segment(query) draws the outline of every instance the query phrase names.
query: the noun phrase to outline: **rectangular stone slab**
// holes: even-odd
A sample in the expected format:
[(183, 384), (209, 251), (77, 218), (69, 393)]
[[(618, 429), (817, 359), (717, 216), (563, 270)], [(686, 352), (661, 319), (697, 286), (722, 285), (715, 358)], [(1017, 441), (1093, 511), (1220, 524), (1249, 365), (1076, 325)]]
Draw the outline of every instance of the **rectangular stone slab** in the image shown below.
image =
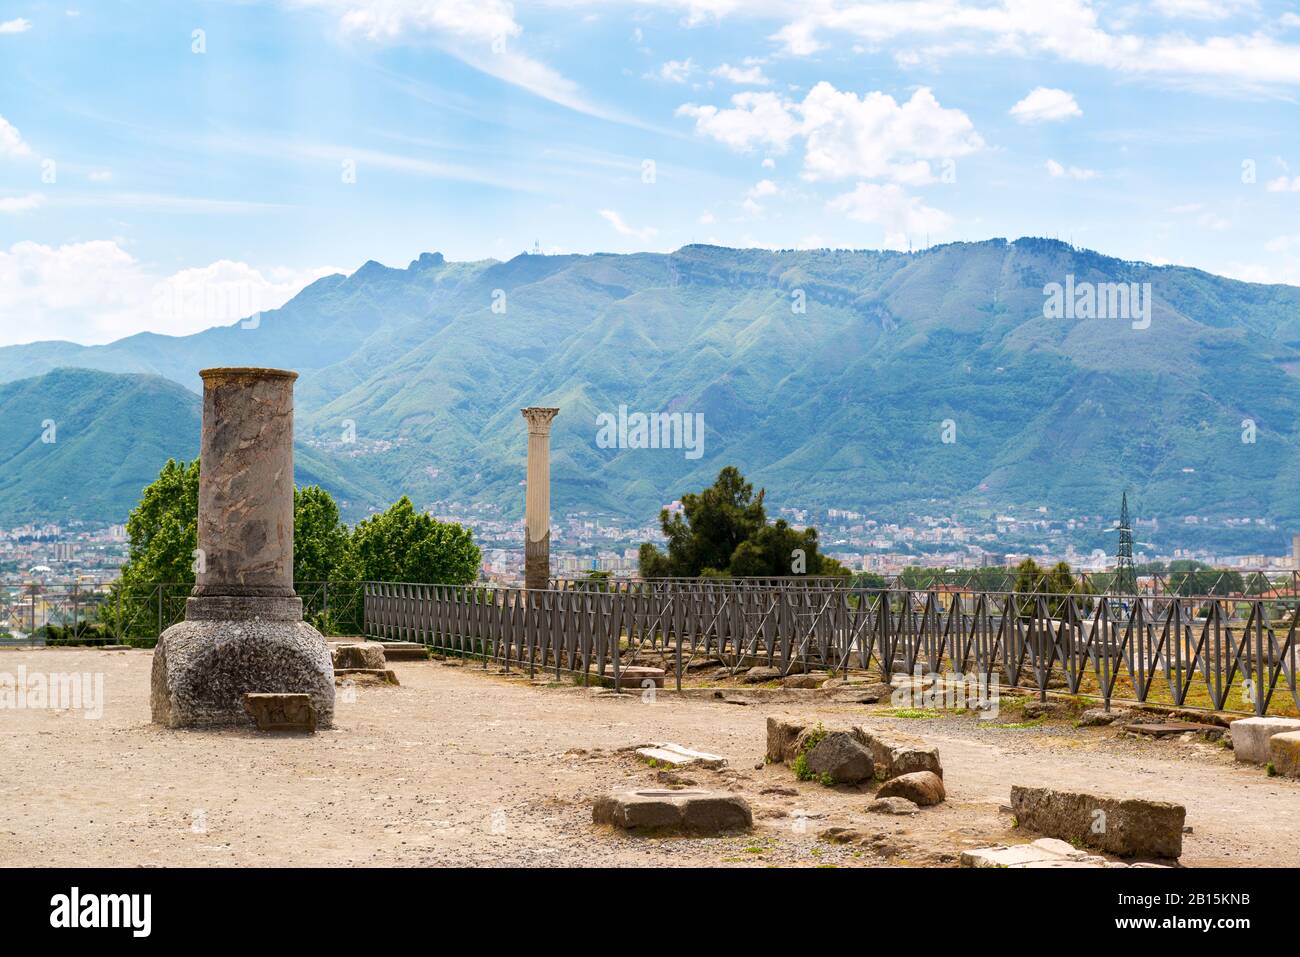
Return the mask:
[(593, 823), (607, 824), (624, 829), (652, 832), (686, 831), (699, 834), (711, 834), (752, 829), (752, 812), (747, 802), (738, 795), (697, 790), (648, 789), (617, 793), (597, 799), (593, 805)]
[(673, 743), (658, 743), (650, 747), (637, 749), (636, 754), (647, 761), (652, 760), (660, 764), (665, 764), (672, 768), (682, 768), (694, 766), (714, 769), (724, 767), (727, 763), (726, 759), (717, 755), (692, 750)]
[(291, 693), (245, 693), (243, 697), (245, 710), (253, 717), (260, 731), (286, 731), (315, 732), (317, 725), (317, 719), (310, 695)]
[[(654, 686), (660, 688), (664, 687), (665, 671), (658, 668), (643, 666), (629, 666), (620, 668), (618, 678), (620, 685), (625, 688), (636, 688), (645, 687), (644, 682), (648, 680), (653, 682)], [(604, 678), (612, 681), (615, 677), (613, 666), (607, 664), (602, 674)]]
[(1073, 843), (1086, 845), (1126, 857), (1176, 858), (1181, 854), (1186, 808), (1175, 803), (1135, 799), (1125, 799), (1044, 788), (1012, 786), (1011, 804), (1019, 826), (1044, 835)]
[(1122, 725), (1124, 731), (1154, 738), (1170, 737), (1188, 732), (1206, 732), (1222, 735), (1223, 729), (1217, 725), (1197, 724), (1182, 722), (1171, 722), (1158, 724), (1145, 724), (1139, 723)]
[(1276, 734), (1300, 731), (1300, 720), (1277, 717), (1252, 717), (1233, 721), (1229, 728), (1235, 757), (1237, 761), (1264, 765), (1270, 761), (1269, 739)]

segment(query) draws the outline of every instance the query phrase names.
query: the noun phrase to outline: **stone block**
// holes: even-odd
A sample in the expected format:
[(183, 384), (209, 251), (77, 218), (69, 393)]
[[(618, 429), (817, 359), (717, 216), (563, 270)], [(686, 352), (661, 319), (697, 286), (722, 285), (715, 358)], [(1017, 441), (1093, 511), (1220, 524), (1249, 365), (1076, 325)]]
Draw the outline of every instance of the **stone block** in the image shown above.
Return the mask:
[(1113, 710), (1108, 712), (1103, 708), (1092, 708), (1085, 710), (1081, 713), (1077, 722), (1078, 727), (1089, 727), (1106, 726), (1122, 720), (1130, 719), (1132, 713), (1125, 710)]
[(892, 797), (877, 798), (868, 805), (866, 811), (870, 813), (892, 815), (913, 815), (919, 812), (919, 805), (905, 797), (896, 796)]
[(1081, 844), (1126, 857), (1177, 858), (1181, 853), (1186, 812), (1184, 806), (1173, 803), (1140, 799), (1125, 799), (1041, 788), (1012, 786), (1011, 805), (1020, 827), (1075, 844)]
[(336, 672), (340, 669), (384, 669), (386, 666), (385, 649), (380, 643), (365, 643), (345, 644), (335, 646), (332, 652), (333, 664)]
[(1280, 776), (1290, 778), (1300, 778), (1300, 732), (1283, 732), (1272, 736), (1269, 741), (1270, 755), (1270, 762), (1275, 773)]
[(402, 642), (374, 642), (369, 644), (376, 644), (383, 648), (386, 661), (411, 660), (429, 660), (429, 647), (418, 643), (401, 641)]
[(885, 782), (877, 792), (877, 798), (902, 797), (921, 807), (935, 805), (944, 801), (946, 796), (943, 780), (931, 771), (918, 771), (897, 776)]
[(771, 763), (781, 763), (794, 760), (796, 753), (794, 749), (798, 737), (808, 726), (807, 722), (802, 722), (769, 717), (766, 719), (767, 737), (766, 759)]
[[(665, 673), (664, 669), (642, 666), (624, 666), (619, 669), (619, 683), (622, 689), (636, 689), (650, 686), (644, 682), (650, 681), (654, 687), (660, 688), (664, 687)], [(602, 674), (603, 679), (613, 682), (615, 675), (612, 664), (607, 664)]]
[(943, 773), (937, 748), (927, 747), (920, 742), (910, 741), (890, 733), (860, 728), (854, 729), (861, 740), (871, 752), (877, 779), (887, 780), (906, 774), (929, 771), (942, 779)]
[(838, 784), (855, 784), (873, 777), (874, 770), (871, 752), (849, 731), (830, 731), (804, 752), (803, 757), (806, 770), (820, 781), (828, 781)]
[(317, 717), (309, 694), (259, 693), (244, 693), (243, 704), (246, 711), (254, 720), (260, 731), (287, 731), (314, 732), (317, 727)]
[(1300, 731), (1300, 720), (1280, 717), (1250, 717), (1233, 721), (1230, 726), (1230, 731), (1234, 755), (1237, 761), (1265, 765), (1270, 759), (1269, 740), (1273, 735)]
[(707, 835), (750, 830), (752, 826), (752, 812), (747, 802), (737, 795), (697, 790), (648, 789), (617, 793), (597, 799), (593, 805), (593, 822), (645, 833), (686, 832)]

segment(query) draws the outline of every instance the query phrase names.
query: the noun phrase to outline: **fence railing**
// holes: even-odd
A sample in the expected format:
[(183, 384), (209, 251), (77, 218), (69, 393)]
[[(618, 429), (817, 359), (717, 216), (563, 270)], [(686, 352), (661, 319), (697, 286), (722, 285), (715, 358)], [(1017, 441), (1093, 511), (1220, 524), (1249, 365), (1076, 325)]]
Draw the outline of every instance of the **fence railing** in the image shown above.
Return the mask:
[[(153, 583), (127, 591), (113, 588), (109, 582), (50, 585), (0, 585), (0, 643), (45, 644), (63, 642), (115, 644), (154, 642), (164, 630), (182, 619), (193, 585), (185, 583)], [(363, 584), (359, 582), (295, 582), (295, 587), (304, 607), (304, 617), (327, 634), (360, 634), (363, 626)]]
[(885, 680), (897, 672), (958, 673), (1010, 686), (1096, 698), (1108, 707), (1115, 699), (1257, 713), (1300, 713), (1297, 691), (1297, 600), (1206, 596), (1103, 596), (982, 591), (792, 587), (760, 588), (713, 580), (647, 580), (533, 591), (506, 587), (365, 583), (365, 633), (371, 637), (415, 641), (450, 654), (465, 654), (545, 672), (608, 676), (619, 686), (626, 663), (653, 661), (674, 676), (679, 689), (686, 669), (698, 656), (717, 658), (734, 674), (757, 663), (777, 668), (784, 675), (808, 669), (878, 671)]
[[(1016, 568), (992, 567), (946, 570), (920, 568), (894, 574), (870, 576), (866, 573), (835, 577), (792, 576), (709, 579), (679, 577), (642, 578), (638, 576), (620, 577), (598, 575), (583, 577), (556, 577), (550, 585), (558, 590), (602, 588), (630, 582), (685, 583), (714, 582), (734, 587), (807, 589), (811, 587), (834, 588), (875, 587), (897, 590), (1012, 591), (1035, 591), (1098, 595), (1122, 593), (1149, 595), (1280, 597), (1300, 598), (1300, 571), (1283, 569), (1201, 569), (1143, 574), (1137, 577), (1138, 588), (1120, 588), (1121, 577), (1114, 571), (1072, 572), (1073, 587), (1062, 589), (1048, 569), (1031, 581), (1024, 581)], [(864, 585), (861, 578), (868, 577), (875, 585)]]

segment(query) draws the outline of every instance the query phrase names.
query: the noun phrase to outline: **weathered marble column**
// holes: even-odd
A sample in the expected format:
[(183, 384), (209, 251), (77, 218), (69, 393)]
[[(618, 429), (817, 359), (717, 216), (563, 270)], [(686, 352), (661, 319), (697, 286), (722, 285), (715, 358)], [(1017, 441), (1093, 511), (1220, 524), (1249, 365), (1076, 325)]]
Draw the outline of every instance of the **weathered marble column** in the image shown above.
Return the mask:
[(204, 386), (195, 589), (187, 602), (185, 620), (168, 629), (159, 639), (153, 662), (151, 701), (153, 721), (174, 727), (250, 724), (243, 702), (244, 693), (309, 693), (319, 728), (331, 725), (334, 701), (333, 667), (322, 635), (302, 619), (302, 604), (293, 587), (293, 384), (298, 374), (280, 370), (235, 368), (201, 371)]
[(544, 589), (548, 587), (550, 576), (549, 545), (550, 489), (549, 440), (552, 420), (560, 412), (558, 408), (529, 407), (521, 410), (528, 427), (528, 447), (525, 526), (525, 586), (530, 589)]

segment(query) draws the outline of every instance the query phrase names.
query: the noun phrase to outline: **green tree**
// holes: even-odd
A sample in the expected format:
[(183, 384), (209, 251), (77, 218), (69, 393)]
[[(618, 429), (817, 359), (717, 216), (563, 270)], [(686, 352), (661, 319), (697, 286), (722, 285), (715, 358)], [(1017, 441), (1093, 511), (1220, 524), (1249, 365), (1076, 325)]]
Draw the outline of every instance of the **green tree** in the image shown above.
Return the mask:
[(341, 522), (338, 506), (330, 494), (316, 485), (294, 489), (294, 582), (325, 582), (335, 578), (345, 569), (348, 557), (349, 539), (348, 528)]
[(199, 464), (198, 459), (188, 464), (169, 459), (156, 480), (143, 490), (140, 502), (127, 519), (128, 557), (98, 613), (108, 632), (125, 639), (154, 637), (160, 616), (167, 625), (195, 581), (195, 554), (197, 547)]
[(442, 584), (470, 584), (477, 578), (481, 562), (481, 551), (473, 542), (471, 532), (459, 524), (437, 521), (426, 513), (417, 511), (408, 497), (404, 496), (385, 512), (363, 520), (354, 528), (351, 538), (347, 571), (350, 580)]
[(853, 575), (852, 587), (856, 589), (871, 589), (882, 590), (888, 587), (888, 581), (885, 576), (871, 572), (860, 572)]
[(832, 576), (849, 575), (848, 570), (837, 561), (818, 553), (818, 533), (814, 527), (796, 531), (782, 518), (772, 524), (763, 526), (753, 536), (736, 547), (728, 567), (732, 576), (775, 577), (803, 574), (811, 576)]
[[(1040, 593), (1044, 590), (1045, 577), (1043, 569), (1031, 558), (1026, 558), (1016, 566), (1016, 579), (1013, 589), (1014, 593), (1022, 595), (1032, 595)], [(1017, 602), (1018, 612), (1021, 617), (1032, 617), (1036, 611), (1036, 601), (1031, 598), (1021, 600)]]
[(699, 494), (687, 494), (682, 497), (683, 512), (670, 515), (668, 509), (660, 510), (660, 524), (667, 541), (666, 555), (650, 542), (640, 548), (640, 570), (643, 577), (698, 577), (707, 569), (725, 573), (731, 566), (732, 558), (738, 546), (755, 535), (766, 523), (763, 489), (755, 495), (752, 487), (735, 467), (727, 466), (721, 470), (714, 484)]

